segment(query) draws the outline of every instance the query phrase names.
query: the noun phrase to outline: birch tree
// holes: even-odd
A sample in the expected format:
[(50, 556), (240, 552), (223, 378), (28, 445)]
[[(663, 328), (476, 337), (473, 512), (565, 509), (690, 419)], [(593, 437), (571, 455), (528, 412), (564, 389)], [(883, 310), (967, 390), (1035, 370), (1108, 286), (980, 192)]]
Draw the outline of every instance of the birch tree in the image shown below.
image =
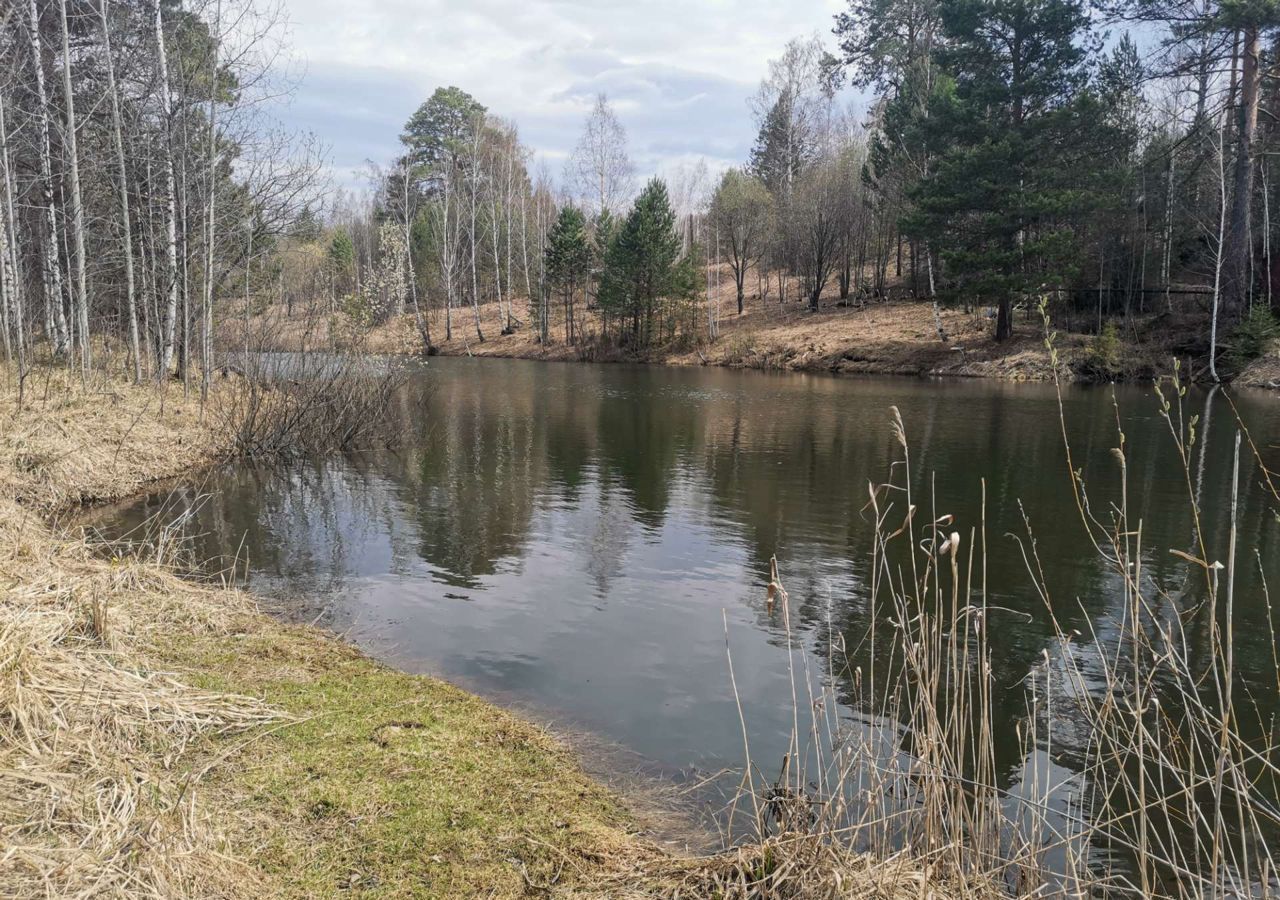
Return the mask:
[(77, 132), (77, 121), (72, 80), (69, 32), (65, 0), (58, 0), (62, 36), (63, 88), (66, 119), (66, 160), (68, 168), (75, 272), (75, 290), (73, 306), (76, 312), (82, 376), (87, 376), (91, 363), (91, 342), (89, 326), (89, 300), (86, 273), (84, 219), (79, 170), (79, 156)]
[(133, 367), (133, 377), (136, 384), (142, 381), (142, 356), (139, 338), (134, 263), (133, 230), (130, 208), (128, 167), (125, 151), (119, 91), (116, 83), (114, 62), (111, 43), (111, 30), (107, 10), (107, 0), (98, 0), (103, 43), (103, 55), (107, 79), (107, 90), (111, 113), (113, 143), (116, 157), (120, 208), (120, 227), (126, 282), (126, 311), (129, 334), (128, 338)]
[(63, 306), (60, 243), (52, 169), (52, 149), (48, 111), (50, 107), (45, 85), (43, 55), (41, 49), (39, 12), (36, 0), (30, 0), (27, 26), (37, 105), (35, 116), (40, 135), (39, 154), (39, 176), (42, 194), (41, 201), (45, 221), (44, 248), (42, 263), (46, 332), (53, 337), (55, 355), (64, 355), (68, 349), (68, 328)]
[(159, 379), (167, 378), (173, 361), (178, 310), (179, 275), (177, 245), (177, 206), (172, 139), (172, 114), (163, 19), (160, 0), (154, 0), (154, 27), (156, 62), (162, 117), (161, 151), (162, 155), (162, 202), (164, 209), (166, 271), (164, 275), (165, 307), (160, 327), (162, 332), (159, 361), (156, 374)]
[(583, 131), (566, 167), (566, 180), (573, 185), (584, 209), (597, 218), (606, 212), (616, 217), (631, 198), (634, 188), (634, 167), (627, 153), (627, 133), (608, 102), (607, 96), (602, 93), (597, 95), (594, 105), (585, 122)]

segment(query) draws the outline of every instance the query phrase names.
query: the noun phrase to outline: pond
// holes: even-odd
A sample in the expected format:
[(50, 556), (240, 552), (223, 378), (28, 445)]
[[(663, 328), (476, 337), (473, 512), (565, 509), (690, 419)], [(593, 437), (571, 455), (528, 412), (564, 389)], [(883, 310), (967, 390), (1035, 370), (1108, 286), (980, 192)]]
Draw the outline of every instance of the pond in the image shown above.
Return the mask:
[[(181, 514), (196, 557), (236, 573), (295, 617), (334, 629), (379, 658), (410, 671), (429, 672), (622, 745), (662, 777), (689, 785), (744, 764), (743, 721), (760, 772), (775, 777), (794, 725), (793, 675), (798, 666), (834, 691), (842, 718), (857, 718), (856, 665), (833, 664), (834, 645), (856, 657), (878, 617), (882, 635), (893, 634), (893, 610), (869, 604), (873, 538), (868, 486), (905, 477), (891, 426), (892, 408), (899, 410), (911, 451), (910, 477), (918, 502), (966, 536), (985, 530), (996, 764), (1007, 787), (1026, 779), (1027, 758), (1013, 735), (1027, 717), (1027, 684), (1054, 645), (1058, 631), (1029, 571), (1028, 522), (1058, 625), (1103, 648), (1125, 610), (1122, 594), (1083, 528), (1063, 450), (1062, 420), (1100, 519), (1118, 499), (1117, 421), (1126, 435), (1130, 520), (1141, 522), (1143, 576), (1185, 602), (1187, 629), (1209, 628), (1194, 604), (1200, 569), (1170, 549), (1194, 554), (1190, 492), (1199, 495), (1204, 542), (1222, 559), (1228, 551), (1236, 418), (1224, 392), (1190, 391), (1183, 402), (1200, 435), (1184, 469), (1152, 386), (1070, 387), (1060, 402), (1053, 386), (958, 380), (850, 379), (723, 370), (435, 358), (417, 370), (400, 406), (408, 437), (402, 449), (311, 460), (286, 468), (233, 465), (194, 483), (94, 514), (93, 524), (110, 537)], [(1241, 460), (1234, 656), (1239, 690), (1250, 693), (1263, 721), (1277, 712), (1276, 636), (1261, 579), (1280, 589), (1280, 526), (1247, 442)], [(1236, 394), (1232, 398), (1267, 463), (1279, 467), (1280, 403), (1266, 394)], [(765, 598), (774, 556), (792, 605), (786, 620)], [(1056, 750), (1052, 764), (1070, 769), (1080, 762)]]

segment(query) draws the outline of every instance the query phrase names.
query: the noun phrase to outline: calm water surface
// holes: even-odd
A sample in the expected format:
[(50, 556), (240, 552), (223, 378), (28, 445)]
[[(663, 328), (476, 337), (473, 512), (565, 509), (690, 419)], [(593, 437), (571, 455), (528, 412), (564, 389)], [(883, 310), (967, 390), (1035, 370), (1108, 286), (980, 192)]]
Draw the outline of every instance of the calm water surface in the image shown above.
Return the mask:
[[(1011, 735), (1026, 715), (1026, 682), (1054, 641), (1054, 631), (1014, 538), (1030, 519), (1060, 622), (1104, 643), (1123, 609), (1113, 577), (1097, 559), (1078, 519), (1064, 460), (1054, 388), (978, 381), (863, 380), (725, 371), (444, 359), (423, 368), (402, 401), (409, 445), (403, 450), (312, 461), (283, 470), (235, 466), (191, 486), (99, 513), (95, 525), (117, 536), (154, 515), (186, 511), (199, 558), (238, 562), (253, 587), (289, 602), (294, 615), (337, 629), (368, 651), (407, 670), (435, 673), (618, 742), (667, 777), (688, 781), (743, 762), (741, 732), (725, 654), (725, 622), (754, 755), (773, 770), (787, 747), (792, 711), (786, 635), (764, 605), (770, 558), (776, 555), (794, 606), (793, 625), (814, 672), (826, 669), (834, 630), (849, 648), (864, 647), (870, 624), (866, 585), (871, 543), (867, 483), (886, 481), (897, 452), (889, 426), (891, 405), (900, 409), (911, 445), (916, 496), (934, 495), (962, 533), (980, 525), (985, 478), (990, 602), (1008, 611), (991, 615), (1005, 779), (1014, 785), (1024, 762)], [(1118, 472), (1112, 456), (1118, 414), (1128, 440), (1131, 514), (1143, 522), (1147, 573), (1175, 597), (1194, 593), (1193, 572), (1168, 549), (1193, 550), (1187, 483), (1151, 387), (1071, 388), (1064, 397), (1068, 431), (1096, 503), (1117, 498)], [(1276, 640), (1261, 587), (1260, 568), (1280, 587), (1280, 525), (1246, 455), (1239, 516), (1242, 565), (1237, 586), (1237, 675), (1269, 715), (1276, 711)], [(1185, 401), (1208, 441), (1192, 455), (1192, 488), (1201, 494), (1210, 551), (1225, 558), (1235, 420), (1224, 396), (1192, 392)], [(1280, 402), (1266, 394), (1234, 397), (1270, 465), (1280, 468)], [(850, 704), (853, 690), (837, 672), (835, 692)]]

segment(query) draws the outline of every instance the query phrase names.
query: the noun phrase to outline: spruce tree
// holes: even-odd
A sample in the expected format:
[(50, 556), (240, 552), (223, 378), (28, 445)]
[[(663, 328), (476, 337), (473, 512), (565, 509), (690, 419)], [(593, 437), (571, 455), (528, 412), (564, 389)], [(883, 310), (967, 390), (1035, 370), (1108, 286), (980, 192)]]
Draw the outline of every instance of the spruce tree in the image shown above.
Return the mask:
[(814, 156), (815, 150), (805, 134), (798, 134), (792, 124), (794, 99), (789, 93), (780, 95), (766, 114), (750, 156), (749, 170), (763, 182), (775, 196), (786, 195), (795, 180)]

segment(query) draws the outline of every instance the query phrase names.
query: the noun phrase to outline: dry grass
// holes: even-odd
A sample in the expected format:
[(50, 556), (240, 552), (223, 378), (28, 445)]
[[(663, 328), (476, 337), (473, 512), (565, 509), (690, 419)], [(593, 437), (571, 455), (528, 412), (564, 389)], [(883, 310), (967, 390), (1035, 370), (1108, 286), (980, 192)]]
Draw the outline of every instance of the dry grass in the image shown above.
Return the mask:
[(0, 395), (0, 674), (0, 893), (13, 897), (93, 895), (163, 897), (222, 893), (246, 880), (247, 870), (224, 856), (221, 839), (183, 765), (191, 747), (210, 735), (239, 733), (275, 719), (277, 713), (257, 698), (204, 691), (143, 663), (135, 650), (140, 642), (181, 633), (196, 639), (223, 629), (230, 613), (252, 609), (245, 599), (184, 582), (158, 568), (133, 560), (103, 560), (73, 536), (52, 530), (44, 520), (75, 502), (123, 497), (156, 480), (211, 461), (217, 447), (199, 423), (199, 409), (173, 388), (168, 396), (112, 384), (83, 386), (60, 371), (43, 371), (28, 386), (26, 408), (18, 412), (13, 390)]
[(587, 898), (609, 897), (621, 900), (657, 900), (661, 898), (720, 898), (724, 900), (835, 900), (852, 897), (861, 900), (961, 900), (978, 900), (1000, 896), (997, 886), (984, 879), (956, 880), (936, 872), (926, 861), (907, 852), (885, 856), (852, 852), (826, 834), (787, 833), (730, 849), (709, 857), (682, 857), (652, 854), (633, 858), (628, 866), (624, 855), (616, 858), (610, 872), (589, 879), (585, 887), (566, 896)]
[[(637, 835), (634, 819), (545, 731), (442, 682), (392, 671), (313, 629), (285, 626), (262, 615), (243, 593), (179, 578), (156, 560), (109, 556), (47, 520), (77, 501), (119, 497), (217, 458), (223, 448), (200, 422), (201, 409), (172, 386), (166, 394), (106, 382), (86, 387), (55, 372), (19, 413), (10, 394), (0, 393), (0, 830), (0, 896), (359, 896), (642, 898), (970, 898), (1096, 889), (1121, 894), (1225, 896), (1270, 889), (1274, 850), (1249, 842), (1248, 831), (1274, 833), (1276, 814), (1258, 786), (1278, 778), (1273, 748), (1246, 743), (1230, 721), (1229, 665), (1208, 674), (1228, 684), (1225, 697), (1203, 699), (1204, 673), (1188, 669), (1184, 635), (1153, 628), (1162, 598), (1140, 576), (1140, 524), (1128, 522), (1122, 496), (1097, 520), (1080, 484), (1082, 518), (1126, 596), (1121, 650), (1103, 685), (1077, 664), (1068, 632), (1036, 681), (1023, 741), (1059, 740), (1049, 704), (1070, 702), (1089, 727), (1079, 796), (1100, 806), (1075, 809), (1064, 824), (1036, 814), (1052, 784), (1027, 784), (1031, 825), (1010, 810), (994, 770), (988, 623), (998, 618), (982, 580), (983, 522), (960, 523), (909, 491), (909, 443), (901, 420), (893, 425), (902, 456), (894, 481), (871, 493), (867, 514), (877, 537), (869, 571), (872, 603), (883, 604), (896, 631), (888, 660), (872, 656), (854, 682), (866, 696), (862, 725), (852, 730), (837, 721), (833, 683), (797, 670), (792, 761), (776, 778), (749, 767), (739, 805), (757, 839), (708, 857), (675, 856)], [(1177, 686), (1190, 706), (1175, 732), (1150, 707), (1155, 677)], [(1132, 850), (1137, 870), (1098, 872), (1084, 852), (1095, 838)], [(1174, 396), (1163, 411), (1184, 455), (1193, 440)], [(1199, 816), (1190, 844), (1167, 823)], [(778, 584), (772, 596), (785, 623), (792, 603)], [(1230, 629), (1210, 637), (1229, 660)], [(838, 647), (830, 664), (853, 666), (849, 648)], [(1030, 576), (1036, 578), (1035, 544), (1027, 537)]]
[(1280, 389), (1280, 348), (1276, 348), (1250, 363), (1240, 374), (1234, 383), (1243, 386), (1273, 389)]
[(160, 389), (138, 390), (119, 380), (96, 378), (86, 386), (64, 369), (41, 368), (28, 379), (24, 407), (20, 412), (11, 369), (0, 380), (0, 496), (46, 516), (75, 504), (105, 502), (134, 494), (150, 483), (211, 464), (227, 448), (220, 446), (205, 424), (214, 410), (202, 410), (197, 397), (184, 397), (181, 385), (169, 384)]
[[(832, 296), (813, 314), (799, 304), (749, 298), (740, 317), (727, 277), (719, 293), (720, 335), (712, 342), (701, 336), (691, 345), (659, 347), (638, 356), (595, 340), (601, 326), (595, 312), (583, 310), (578, 330), (584, 337), (574, 345), (565, 344), (563, 321), (553, 321), (550, 342), (542, 344), (528, 325), (502, 335), (505, 320), (497, 303), (482, 304), (479, 310), (484, 341), (477, 340), (472, 309), (455, 310), (453, 338), (445, 340), (442, 313), (434, 311), (431, 327), (437, 351), (445, 355), (491, 356), (566, 361), (640, 361), (672, 365), (713, 365), (737, 368), (854, 374), (938, 375), (1044, 381), (1054, 377), (1035, 311), (1017, 313), (1014, 338), (1001, 344), (993, 340), (993, 322), (979, 310), (969, 313), (955, 307), (940, 311), (947, 342), (938, 340), (931, 304), (908, 300), (878, 301), (859, 306), (842, 306)], [(1178, 349), (1168, 345), (1170, 335), (1178, 332), (1155, 316), (1134, 317), (1133, 327), (1122, 335), (1124, 375), (1137, 378), (1152, 378)], [(299, 315), (287, 322), (274, 310), (260, 317), (271, 324), (273, 348), (284, 349), (323, 345), (331, 339), (342, 345), (351, 339), (330, 319)], [(410, 315), (374, 327), (359, 338), (372, 351), (384, 353), (420, 352), (421, 346)], [(1065, 378), (1085, 378), (1091, 339), (1086, 334), (1061, 337), (1059, 347)], [(529, 321), (523, 298), (512, 301), (517, 319)]]

